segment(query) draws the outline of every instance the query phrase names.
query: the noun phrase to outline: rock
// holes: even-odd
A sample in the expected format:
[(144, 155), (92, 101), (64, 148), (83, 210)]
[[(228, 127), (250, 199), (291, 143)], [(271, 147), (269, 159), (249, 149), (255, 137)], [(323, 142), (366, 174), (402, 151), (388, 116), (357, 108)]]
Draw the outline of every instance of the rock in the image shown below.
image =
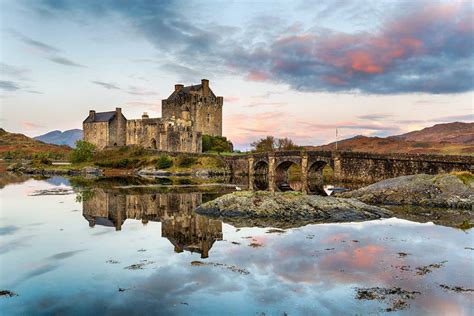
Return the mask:
[(411, 205), (437, 207), (471, 209), (474, 204), (474, 189), (470, 186), (465, 184), (457, 177), (451, 174), (433, 175), (420, 174), (416, 175), (405, 176), (384, 180), (360, 189), (354, 191), (338, 194), (338, 196), (348, 198), (355, 198), (366, 203), (376, 204), (399, 205)]
[(304, 195), (298, 192), (277, 192), (279, 193), (259, 191), (255, 192), (246, 191), (242, 191), (225, 195), (203, 204), (196, 209), (196, 213), (209, 216), (233, 218), (237, 217), (242, 218), (262, 218), (280, 220), (301, 220), (315, 222), (338, 222), (359, 221), (383, 218), (392, 215), (389, 211), (382, 208), (368, 205), (354, 199), (350, 199), (318, 196), (316, 195)]
[(98, 175), (102, 175), (102, 170), (98, 168), (90, 167), (85, 167), (81, 169), (81, 173), (84, 174)]
[(144, 169), (140, 169), (137, 173), (138, 175), (153, 176), (168, 176), (172, 175), (172, 173), (168, 171), (160, 170), (158, 170), (154, 168), (142, 168)]

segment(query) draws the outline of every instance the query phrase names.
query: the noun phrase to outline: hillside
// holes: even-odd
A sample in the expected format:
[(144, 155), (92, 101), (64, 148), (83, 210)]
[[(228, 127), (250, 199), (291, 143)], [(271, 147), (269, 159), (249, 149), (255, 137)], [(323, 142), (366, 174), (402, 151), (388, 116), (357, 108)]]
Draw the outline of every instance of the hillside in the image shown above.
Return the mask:
[(30, 158), (39, 153), (48, 153), (51, 158), (56, 159), (60, 159), (66, 157), (71, 150), (71, 148), (65, 145), (58, 146), (60, 145), (47, 144), (33, 139), (21, 134), (6, 132), (4, 129), (0, 128), (0, 158)]
[(455, 123), (437, 124), (433, 126), (425, 128), (419, 131), (415, 131), (392, 137), (402, 139), (407, 141), (426, 142), (445, 142), (459, 144), (465, 144), (474, 145), (474, 123), (469, 123), (453, 122)]
[[(425, 153), (448, 154), (474, 155), (474, 123), (456, 123), (440, 124), (420, 130), (396, 136), (391, 136), (386, 138), (359, 136), (339, 141), (337, 150), (346, 151), (372, 152), (379, 153)], [(312, 150), (335, 150), (335, 142), (330, 144), (319, 146), (307, 146), (306, 148)]]
[(77, 140), (83, 139), (83, 134), (82, 130), (78, 129), (70, 129), (72, 130), (67, 130), (63, 132), (56, 130), (33, 138), (36, 140), (38, 140), (48, 144), (65, 145), (75, 148), (75, 144)]

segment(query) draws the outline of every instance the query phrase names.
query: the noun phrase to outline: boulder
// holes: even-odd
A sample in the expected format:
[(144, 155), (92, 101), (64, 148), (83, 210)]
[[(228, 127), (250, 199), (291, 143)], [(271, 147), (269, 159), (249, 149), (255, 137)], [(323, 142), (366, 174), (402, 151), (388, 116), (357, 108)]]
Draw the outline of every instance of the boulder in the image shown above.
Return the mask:
[(355, 198), (366, 203), (374, 204), (399, 205), (408, 205), (438, 207), (453, 208), (472, 209), (474, 202), (474, 191), (471, 185), (466, 184), (454, 175), (448, 174), (434, 175), (420, 174), (394, 178), (381, 181), (354, 191), (346, 192), (337, 195), (346, 198)]
[(279, 220), (302, 220), (312, 222), (342, 222), (372, 220), (391, 216), (390, 211), (379, 207), (368, 205), (354, 199), (339, 198), (313, 195), (305, 195), (298, 192), (272, 192), (258, 191), (254, 192), (248, 191), (241, 191), (228, 194), (203, 204), (196, 209), (196, 213), (216, 217), (233, 218), (237, 217), (246, 218), (265, 218)]

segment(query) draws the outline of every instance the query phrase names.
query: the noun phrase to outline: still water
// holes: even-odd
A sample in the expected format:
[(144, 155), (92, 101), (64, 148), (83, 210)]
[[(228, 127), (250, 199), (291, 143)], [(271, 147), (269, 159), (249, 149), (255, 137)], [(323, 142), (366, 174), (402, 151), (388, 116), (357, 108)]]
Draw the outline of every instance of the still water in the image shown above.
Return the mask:
[(418, 223), (396, 218), (358, 223), (328, 223), (281, 229), (250, 227), (237, 227), (222, 221), (199, 216), (192, 211), (198, 204), (224, 193), (217, 188), (201, 191), (190, 189), (167, 192), (139, 189), (97, 188), (79, 192), (64, 177), (44, 180), (33, 180), (7, 185), (0, 190), (0, 290), (14, 291), (18, 296), (0, 296), (0, 314), (5, 315), (141, 315), (148, 314), (181, 315), (332, 315), (389, 313), (390, 314), (473, 315), (474, 309), (474, 264), (474, 242), (471, 230), (464, 230), (427, 223)]

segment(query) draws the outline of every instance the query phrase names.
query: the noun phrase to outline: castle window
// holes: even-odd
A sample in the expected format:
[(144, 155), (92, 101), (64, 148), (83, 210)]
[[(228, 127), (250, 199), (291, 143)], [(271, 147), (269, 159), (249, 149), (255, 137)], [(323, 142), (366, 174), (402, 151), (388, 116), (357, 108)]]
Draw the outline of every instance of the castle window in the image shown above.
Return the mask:
[(207, 123), (210, 123), (210, 115), (208, 112), (207, 117)]

